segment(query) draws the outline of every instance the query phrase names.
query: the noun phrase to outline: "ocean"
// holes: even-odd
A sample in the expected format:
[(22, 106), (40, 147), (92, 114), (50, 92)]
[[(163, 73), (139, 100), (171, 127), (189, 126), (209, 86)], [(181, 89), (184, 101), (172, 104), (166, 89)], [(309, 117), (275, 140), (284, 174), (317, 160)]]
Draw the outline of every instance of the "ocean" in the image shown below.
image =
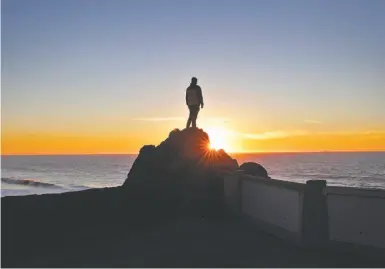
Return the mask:
[[(64, 155), (60, 156), (1, 156), (1, 196), (56, 193), (85, 190), (91, 188), (98, 188), (118, 186), (123, 183), (137, 155), (79, 155), (75, 156)], [(233, 154), (240, 164), (247, 161), (253, 161), (261, 164), (265, 167), (272, 178), (303, 183), (311, 179), (325, 179), (330, 186), (344, 186), (364, 188), (374, 188), (385, 189), (385, 152), (365, 152), (333, 153), (324, 153), (269, 153), (247, 154)]]

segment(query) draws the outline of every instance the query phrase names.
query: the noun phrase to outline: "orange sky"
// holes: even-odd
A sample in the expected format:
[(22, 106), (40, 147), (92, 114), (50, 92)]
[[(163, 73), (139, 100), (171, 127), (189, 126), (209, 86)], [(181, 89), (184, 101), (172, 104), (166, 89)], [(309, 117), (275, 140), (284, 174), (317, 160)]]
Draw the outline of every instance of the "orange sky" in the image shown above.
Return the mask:
[[(1, 148), (2, 154), (15, 154), (19, 155), (40, 154), (117, 154), (138, 153), (142, 146), (148, 144), (157, 145), (167, 137), (170, 131), (175, 128), (183, 128), (185, 121), (184, 116), (162, 117), (130, 117), (122, 113), (116, 117), (105, 115), (101, 111), (92, 117), (62, 118), (49, 113), (43, 117), (35, 117), (27, 121), (21, 121), (11, 117), (2, 117), (2, 144)], [(201, 110), (197, 125), (209, 133), (213, 146), (223, 148), (229, 152), (298, 152), (331, 151), (385, 151), (385, 128), (370, 122), (366, 125), (362, 122), (359, 128), (345, 122), (336, 121), (329, 123), (313, 120), (292, 120), (287, 116), (282, 118), (279, 114), (274, 118), (271, 114), (257, 113), (254, 118), (240, 117), (230, 117), (231, 111), (216, 111), (212, 106)], [(226, 117), (217, 117), (217, 115), (225, 115)]]
[[(330, 150), (331, 151), (385, 151), (385, 132), (328, 133), (282, 132), (268, 132), (256, 134), (247, 134), (235, 132), (230, 130), (216, 127), (212, 128), (208, 127), (208, 132), (211, 133), (211, 141), (219, 143), (219, 147), (223, 147), (230, 152), (295, 152), (318, 151)], [(164, 130), (159, 132), (147, 132), (142, 134), (116, 135), (74, 135), (69, 134), (65, 135), (55, 134), (25, 134), (3, 135), (2, 140), (2, 154), (101, 154), (114, 153), (118, 154), (131, 153), (137, 153), (141, 147), (146, 144), (158, 144), (167, 137), (168, 131)]]

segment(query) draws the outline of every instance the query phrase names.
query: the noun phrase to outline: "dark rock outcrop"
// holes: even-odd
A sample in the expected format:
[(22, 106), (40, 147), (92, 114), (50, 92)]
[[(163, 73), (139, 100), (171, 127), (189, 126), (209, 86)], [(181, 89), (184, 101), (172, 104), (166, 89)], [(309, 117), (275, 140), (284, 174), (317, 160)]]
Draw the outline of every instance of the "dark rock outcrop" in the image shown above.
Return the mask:
[(249, 175), (262, 177), (269, 178), (267, 171), (263, 166), (257, 163), (251, 162), (245, 162), (247, 163), (243, 163), (239, 168), (239, 169), (245, 171), (243, 172)]
[[(217, 151), (213, 150), (209, 150), (209, 136), (203, 130), (199, 129), (189, 128), (181, 131), (177, 129), (171, 131), (168, 138), (162, 142), (156, 147), (152, 145), (145, 146), (141, 149), (138, 157), (135, 161), (128, 175), (123, 187), (129, 186), (134, 180), (139, 181), (139, 176), (141, 178), (147, 174), (155, 172), (159, 176), (169, 176), (166, 174), (173, 174), (181, 172), (188, 172), (184, 169), (188, 168), (196, 170), (213, 169), (220, 172), (237, 170), (238, 166), (237, 160), (233, 159), (222, 150)], [(152, 181), (156, 179), (152, 178), (144, 179)]]
[[(129, 199), (136, 195), (136, 209), (142, 212), (154, 212), (150, 215), (157, 214), (164, 217), (174, 214), (186, 213), (194, 211), (202, 213), (208, 210), (214, 213), (213, 207), (220, 211), (217, 207), (222, 203), (222, 180), (223, 173), (235, 171), (239, 164), (222, 150), (217, 151), (209, 149), (209, 136), (203, 130), (190, 128), (181, 131), (177, 129), (171, 131), (167, 139), (156, 146), (144, 146), (141, 150), (130, 171), (122, 187), (122, 196)], [(135, 207), (127, 201), (123, 201), (124, 207)]]

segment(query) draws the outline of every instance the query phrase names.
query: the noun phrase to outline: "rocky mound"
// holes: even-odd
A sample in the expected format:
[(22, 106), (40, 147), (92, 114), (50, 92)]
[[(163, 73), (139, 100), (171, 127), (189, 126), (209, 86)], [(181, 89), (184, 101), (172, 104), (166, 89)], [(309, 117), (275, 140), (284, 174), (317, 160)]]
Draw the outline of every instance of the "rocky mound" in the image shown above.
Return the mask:
[[(149, 145), (143, 147), (128, 174), (127, 178), (122, 187), (122, 195), (127, 202), (123, 202), (126, 207), (139, 212), (151, 212), (164, 216), (170, 213), (191, 213), (191, 210), (201, 211), (217, 208), (222, 202), (223, 189), (221, 180), (223, 173), (235, 171), (238, 167), (238, 163), (222, 150), (217, 151), (209, 149), (209, 136), (201, 129), (188, 128), (181, 131), (177, 129), (171, 131), (167, 139), (157, 146)], [(126, 199), (130, 199), (135, 196), (135, 205), (130, 204)]]
[[(139, 178), (146, 178), (142, 179), (152, 181), (155, 179), (151, 176), (155, 175), (158, 179), (162, 176), (167, 176), (179, 173), (186, 174), (187, 170), (205, 170), (210, 169), (218, 172), (235, 171), (238, 167), (238, 163), (222, 150), (217, 151), (209, 149), (209, 136), (203, 130), (199, 129), (190, 128), (180, 131), (178, 128), (170, 132), (169, 137), (156, 147), (153, 145), (147, 145), (142, 148), (129, 173), (123, 187), (128, 187), (134, 180), (139, 181)], [(147, 175), (152, 177), (146, 177)]]
[(257, 163), (253, 162), (245, 162), (247, 163), (243, 163), (239, 168), (241, 170), (246, 174), (254, 176), (269, 178), (267, 170), (261, 165)]

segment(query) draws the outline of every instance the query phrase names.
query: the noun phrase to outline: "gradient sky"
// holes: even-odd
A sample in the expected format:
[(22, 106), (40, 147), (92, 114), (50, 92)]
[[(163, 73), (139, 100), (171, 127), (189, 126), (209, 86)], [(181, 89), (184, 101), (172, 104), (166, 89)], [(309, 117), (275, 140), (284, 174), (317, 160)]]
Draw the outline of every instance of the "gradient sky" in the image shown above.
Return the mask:
[(166, 137), (172, 128), (184, 128), (187, 111), (184, 100), (185, 90), (192, 76), (198, 77), (204, 95), (205, 105), (199, 116), (198, 126), (224, 129), (232, 151), (307, 151), (330, 150), (385, 150), (385, 0), (264, 1), (158, 0), (1, 0), (2, 154), (92, 153), (136, 153), (144, 143), (157, 144)]

